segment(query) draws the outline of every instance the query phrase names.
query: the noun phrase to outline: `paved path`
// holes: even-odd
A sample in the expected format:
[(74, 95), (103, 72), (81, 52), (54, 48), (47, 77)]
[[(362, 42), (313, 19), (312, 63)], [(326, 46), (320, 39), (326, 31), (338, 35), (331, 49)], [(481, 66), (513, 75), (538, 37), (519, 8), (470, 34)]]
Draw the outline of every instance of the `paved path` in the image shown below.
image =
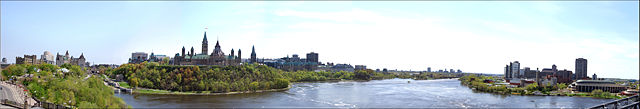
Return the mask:
[[(14, 101), (22, 103), (24, 102), (24, 93), (23, 89), (15, 85), (9, 84), (3, 81), (1, 82), (0, 83), (0, 88), (2, 88), (0, 91), (0, 99), (7, 99), (11, 101)], [(29, 97), (28, 104), (29, 104), (33, 106), (36, 102), (34, 99), (30, 98)]]

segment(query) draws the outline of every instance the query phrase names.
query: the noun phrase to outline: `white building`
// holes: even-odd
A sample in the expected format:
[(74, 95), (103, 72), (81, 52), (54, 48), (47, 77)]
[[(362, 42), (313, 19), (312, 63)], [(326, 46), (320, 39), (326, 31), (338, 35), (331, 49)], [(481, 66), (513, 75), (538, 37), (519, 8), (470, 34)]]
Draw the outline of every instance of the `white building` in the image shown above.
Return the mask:
[(48, 51), (44, 51), (43, 55), (41, 55), (41, 58), (42, 62), (50, 64), (55, 64), (55, 56), (53, 55)]

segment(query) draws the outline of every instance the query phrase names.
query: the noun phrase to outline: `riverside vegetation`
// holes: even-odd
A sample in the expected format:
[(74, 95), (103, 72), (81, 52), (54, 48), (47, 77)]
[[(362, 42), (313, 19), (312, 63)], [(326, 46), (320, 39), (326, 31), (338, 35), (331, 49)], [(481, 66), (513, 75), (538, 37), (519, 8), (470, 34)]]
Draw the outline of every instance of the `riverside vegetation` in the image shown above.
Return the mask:
[(113, 91), (103, 83), (102, 78), (93, 76), (85, 79), (87, 76), (86, 72), (79, 66), (67, 64), (62, 65), (59, 67), (55, 65), (48, 64), (28, 65), (17, 64), (8, 66), (7, 68), (2, 70), (2, 79), (5, 80), (11, 79), (16, 80), (17, 83), (22, 84), (28, 89), (29, 95), (34, 97), (40, 100), (62, 105), (81, 108), (128, 108), (125, 102), (121, 99), (115, 96)]
[(598, 89), (594, 90), (590, 93), (572, 93), (569, 91), (565, 91), (561, 92), (561, 90), (568, 90), (567, 85), (563, 83), (555, 85), (556, 86), (550, 85), (539, 86), (536, 84), (530, 84), (524, 87), (507, 88), (507, 86), (490, 83), (484, 83), (483, 80), (495, 80), (497, 78), (486, 76), (467, 75), (460, 78), (461, 84), (465, 85), (478, 91), (500, 94), (526, 95), (535, 95), (534, 92), (540, 92), (541, 94), (548, 95), (570, 96), (591, 97), (600, 98), (613, 99), (617, 99), (624, 98), (624, 96), (618, 96), (614, 93), (605, 92)]
[(138, 64), (124, 64), (119, 67), (106, 72), (112, 78), (116, 78), (118, 74), (123, 76), (124, 81), (128, 82), (129, 87), (140, 88), (143, 90), (136, 90), (140, 93), (179, 93), (190, 92), (187, 94), (196, 93), (221, 93), (254, 91), (287, 88), (291, 82), (306, 82), (336, 80), (364, 80), (383, 79), (402, 78), (425, 79), (435, 79), (447, 77), (451, 77), (451, 75), (436, 73), (425, 73), (417, 75), (382, 73), (375, 72), (372, 70), (357, 70), (354, 72), (341, 71), (337, 72), (328, 72), (322, 71), (318, 72), (312, 71), (298, 71), (290, 72), (277, 69), (263, 65), (251, 64), (247, 64), (236, 66), (218, 66), (214, 65), (206, 66), (191, 66), (161, 65), (156, 62), (145, 62)]

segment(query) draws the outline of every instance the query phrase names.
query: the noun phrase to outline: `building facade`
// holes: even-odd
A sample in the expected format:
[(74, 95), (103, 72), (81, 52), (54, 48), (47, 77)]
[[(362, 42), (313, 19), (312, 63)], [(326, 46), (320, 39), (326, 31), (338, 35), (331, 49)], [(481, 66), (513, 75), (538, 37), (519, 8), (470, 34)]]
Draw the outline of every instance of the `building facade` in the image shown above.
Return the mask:
[(620, 85), (619, 85), (612, 81), (600, 80), (577, 80), (577, 81), (571, 84), (570, 87), (574, 89), (573, 90), (581, 92), (591, 92), (594, 90), (599, 89), (606, 92), (614, 93), (618, 93), (627, 89), (627, 87)]
[(38, 60), (36, 55), (25, 55), (22, 57), (16, 57), (16, 64), (32, 64), (32, 65), (36, 64), (40, 64), (41, 62), (42, 61)]
[(44, 51), (43, 55), (41, 55), (41, 61), (44, 63), (51, 64), (55, 64), (55, 56), (48, 51)]
[(504, 74), (504, 78), (507, 79), (513, 78), (511, 76), (511, 69), (509, 65), (506, 65), (504, 69), (505, 70)]
[(75, 58), (72, 56), (70, 56), (68, 51), (66, 51), (65, 55), (61, 55), (58, 53), (57, 52), (56, 59), (56, 65), (60, 66), (66, 63), (68, 63), (72, 65), (77, 65), (83, 67), (89, 66), (86, 64), (86, 60), (82, 53), (79, 58)]
[(565, 70), (561, 70), (557, 71), (556, 75), (558, 78), (558, 82), (561, 83), (571, 83), (573, 82), (572, 77), (573, 74), (572, 71), (571, 71), (564, 69)]
[(132, 53), (131, 58), (129, 58), (129, 63), (141, 63), (145, 61), (148, 61), (148, 54), (144, 52), (136, 52)]
[(198, 54), (194, 53), (194, 48), (192, 47), (190, 52), (189, 53), (185, 53), (185, 49), (183, 46), (181, 54), (177, 52), (173, 59), (173, 65), (220, 65), (224, 66), (231, 65), (241, 65), (240, 50), (239, 48), (238, 56), (232, 55), (225, 55), (221, 49), (221, 47), (218, 40), (217, 42), (216, 40), (216, 44), (214, 49), (212, 53), (208, 55), (208, 43), (206, 35), (206, 32), (205, 32), (202, 44), (202, 53)]
[(575, 67), (576, 79), (584, 79), (588, 78), (587, 73), (587, 60), (583, 58), (579, 58), (575, 60)]
[(511, 76), (509, 77), (514, 78), (521, 78), (519, 77), (520, 71), (520, 63), (517, 61), (515, 61), (511, 63), (510, 64), (511, 70), (510, 68), (511, 74), (510, 74)]
[(307, 57), (307, 61), (312, 62), (320, 63), (319, 62), (318, 53), (311, 52), (306, 54)]
[(367, 69), (365, 65), (355, 65), (355, 70), (363, 70)]

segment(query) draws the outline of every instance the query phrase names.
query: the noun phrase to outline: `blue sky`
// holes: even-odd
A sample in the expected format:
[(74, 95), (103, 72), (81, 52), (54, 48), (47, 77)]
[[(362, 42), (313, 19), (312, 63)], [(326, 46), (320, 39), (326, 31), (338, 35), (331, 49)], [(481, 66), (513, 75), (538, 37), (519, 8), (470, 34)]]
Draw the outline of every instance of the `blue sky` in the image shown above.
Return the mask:
[(184, 46), (188, 49), (194, 47), (199, 53), (204, 30), (208, 26), (209, 51), (212, 51), (216, 39), (220, 40), (223, 51), (228, 54), (231, 49), (242, 49), (244, 58), (249, 57), (251, 46), (255, 45), (258, 58), (277, 58), (295, 54), (303, 55), (309, 52), (318, 52), (322, 62), (357, 64), (364, 64), (371, 68), (383, 68), (404, 70), (449, 69), (460, 69), (466, 72), (503, 73), (503, 67), (511, 61), (520, 61), (524, 67), (539, 68), (548, 68), (555, 63), (561, 69), (574, 70), (574, 62), (576, 58), (588, 58), (589, 75), (595, 73), (602, 77), (638, 79), (638, 32), (638, 1), (592, 1), (588, 2), (568, 1), (555, 2), (547, 1), (497, 1), (493, 2), (479, 1), (411, 1), (396, 2), (386, 1), (364, 2), (339, 1), (323, 2), (286, 1), (270, 2), (251, 1), (235, 2), (211, 2), (207, 1), (193, 2), (163, 1), (111, 1), (89, 2), (75, 1), (53, 2), (30, 1), (26, 2), (12, 1), (1, 1), (1, 55), (11, 62), (15, 62), (15, 57), (25, 54), (35, 54), (40, 55), (45, 51), (64, 53), (67, 49), (73, 57), (84, 53), (89, 62), (118, 64), (125, 63), (133, 52), (151, 52), (173, 56)]

